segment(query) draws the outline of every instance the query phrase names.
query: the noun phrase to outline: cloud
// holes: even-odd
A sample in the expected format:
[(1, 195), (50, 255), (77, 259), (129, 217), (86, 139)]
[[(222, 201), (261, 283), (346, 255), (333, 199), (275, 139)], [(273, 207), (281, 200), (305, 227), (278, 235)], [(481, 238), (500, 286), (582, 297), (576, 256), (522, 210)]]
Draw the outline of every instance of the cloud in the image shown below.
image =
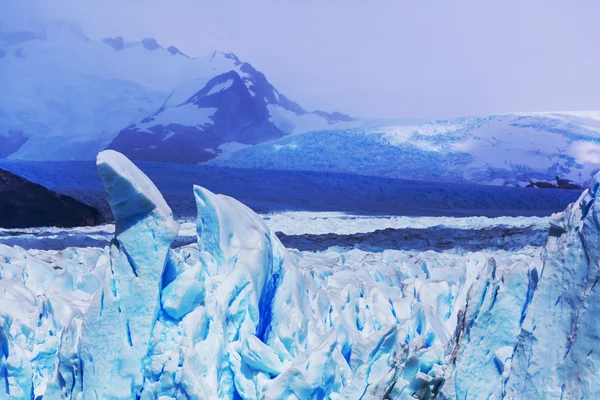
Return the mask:
[(587, 141), (576, 141), (571, 144), (567, 152), (567, 153), (575, 158), (578, 163), (585, 164), (593, 164), (600, 165), (600, 144), (595, 143)]
[(2, 10), (0, 14), (0, 29), (4, 31), (30, 30), (40, 23), (41, 15), (38, 10), (38, 4), (35, 2), (26, 0), (22, 1), (9, 1), (3, 1)]
[(316, 1), (240, 0), (206, 1), (102, 0), (54, 0), (50, 1), (4, 0), (1, 20), (3, 29), (8, 26), (38, 26), (57, 20), (77, 23), (92, 38), (121, 35), (133, 40), (152, 36), (165, 45), (175, 45), (187, 54), (201, 56), (215, 49), (234, 52), (263, 71), (280, 91), (310, 109), (337, 110), (359, 116), (388, 117), (432, 117), (439, 118), (519, 111), (538, 111), (600, 109), (600, 81), (596, 77), (600, 64), (600, 55), (597, 51), (600, 28), (594, 19), (600, 14), (600, 2), (570, 2), (547, 0), (484, 2), (480, 0), (403, 2), (394, 0), (382, 0), (375, 3), (353, 0)]

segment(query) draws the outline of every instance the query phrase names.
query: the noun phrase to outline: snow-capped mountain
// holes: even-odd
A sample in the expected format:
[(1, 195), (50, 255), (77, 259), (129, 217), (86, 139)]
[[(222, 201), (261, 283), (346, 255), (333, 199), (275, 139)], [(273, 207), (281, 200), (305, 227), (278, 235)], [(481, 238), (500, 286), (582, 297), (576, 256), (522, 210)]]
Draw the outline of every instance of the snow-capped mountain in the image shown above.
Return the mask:
[(570, 187), (571, 181), (580, 186), (585, 185), (600, 168), (600, 112), (565, 112), (561, 113), (525, 113), (498, 115), (390, 126), (357, 130), (312, 132), (304, 135), (288, 137), (236, 151), (213, 160), (212, 164), (246, 168), (299, 169), (355, 173), (360, 174), (435, 181), (462, 181), (498, 185)]
[(116, 149), (136, 160), (194, 163), (208, 161), (219, 166), (328, 171), (428, 180), (461, 181), (501, 185), (570, 187), (571, 182), (583, 187), (600, 167), (600, 113), (522, 113), (384, 126), (378, 122), (355, 121), (341, 113), (309, 112), (277, 91), (262, 73), (233, 54), (216, 51), (206, 57), (192, 58), (175, 47), (164, 47), (155, 40), (127, 41), (122, 36), (93, 41), (74, 26), (55, 25), (38, 32), (0, 32), (0, 158), (31, 160), (90, 160), (103, 148)]
[[(161, 54), (157, 51), (151, 52), (140, 46), (133, 47), (126, 52), (117, 52), (105, 43), (90, 40), (77, 30), (61, 26), (48, 29), (43, 32), (20, 32), (0, 35), (0, 86), (2, 90), (0, 97), (0, 146), (4, 149), (2, 157), (38, 160), (88, 159), (108, 144), (119, 130), (159, 106), (168, 92), (168, 83), (162, 87), (163, 77), (158, 72), (162, 68), (184, 72), (184, 63), (165, 51)], [(145, 65), (156, 65), (156, 68), (143, 68)]]
[[(284, 134), (328, 127), (331, 123), (350, 118), (338, 113), (309, 113), (277, 92), (262, 74), (233, 55), (216, 51), (206, 57), (191, 58), (175, 47), (164, 47), (151, 38), (130, 42), (121, 37), (92, 40), (74, 26), (54, 25), (38, 32), (0, 32), (0, 157), (31, 160), (56, 160), (93, 159), (97, 152), (105, 148), (120, 134), (114, 145), (133, 157), (152, 159), (153, 147), (164, 149), (165, 154), (179, 153), (177, 157), (163, 161), (181, 161), (179, 154), (182, 150), (200, 148), (198, 160), (207, 159), (203, 149), (216, 147), (214, 135), (224, 135), (230, 140), (249, 144), (280, 137)], [(193, 132), (198, 131), (196, 122), (203, 126), (212, 124), (212, 138), (205, 147), (198, 144)], [(244, 83), (225, 88), (229, 78)], [(178, 132), (171, 132), (160, 123), (179, 127)], [(147, 135), (130, 134), (137, 129)], [(257, 131), (267, 129), (262, 139)]]
[(280, 138), (286, 135), (352, 123), (351, 117), (338, 113), (331, 114), (319, 111), (310, 113), (278, 92), (268, 81), (264, 75), (249, 64), (241, 62), (235, 55), (215, 52), (211, 59), (224, 58), (233, 62), (233, 69), (216, 76), (207, 81), (199, 79), (187, 83), (171, 94), (163, 106), (153, 115), (121, 131), (108, 147), (120, 151), (137, 160), (194, 163), (206, 161), (229, 149), (242, 147)]

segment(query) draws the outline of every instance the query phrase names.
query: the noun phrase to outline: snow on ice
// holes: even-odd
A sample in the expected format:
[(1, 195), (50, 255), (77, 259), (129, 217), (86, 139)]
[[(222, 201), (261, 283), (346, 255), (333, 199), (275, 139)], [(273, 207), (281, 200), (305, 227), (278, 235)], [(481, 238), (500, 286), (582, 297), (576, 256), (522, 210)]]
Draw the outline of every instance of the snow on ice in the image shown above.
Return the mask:
[(552, 219), (547, 249), (529, 246), (516, 251), (447, 252), (387, 250), (375, 253), (355, 249), (347, 251), (302, 252), (285, 249), (261, 217), (236, 200), (196, 186), (192, 189), (197, 203), (196, 243), (173, 248), (179, 227), (163, 197), (149, 179), (122, 155), (110, 150), (99, 154), (97, 164), (116, 219), (115, 235), (108, 248), (70, 248), (59, 251), (27, 250), (0, 244), (0, 399), (9, 399), (310, 399), (432, 399), (597, 398), (600, 393), (596, 378), (599, 360), (594, 349), (597, 329), (599, 244), (600, 206), (594, 201), (600, 185), (598, 176), (577, 202)]

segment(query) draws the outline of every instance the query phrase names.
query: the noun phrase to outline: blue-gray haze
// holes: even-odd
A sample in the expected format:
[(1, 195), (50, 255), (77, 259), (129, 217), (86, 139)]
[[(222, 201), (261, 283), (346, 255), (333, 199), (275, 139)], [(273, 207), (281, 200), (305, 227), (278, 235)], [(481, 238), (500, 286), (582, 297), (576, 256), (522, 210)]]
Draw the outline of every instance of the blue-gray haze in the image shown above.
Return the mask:
[(166, 45), (174, 45), (189, 54), (199, 56), (216, 49), (234, 52), (263, 71), (279, 90), (309, 109), (337, 110), (359, 116), (388, 118), (401, 117), (419, 117), (436, 118), (520, 111), (548, 111), (600, 109), (600, 81), (597, 77), (600, 70), (600, 25), (596, 22), (600, 11), (600, 2), (587, 0), (423, 1), (382, 0), (374, 1), (341, 0), (249, 1), (226, 1), (58, 0), (40, 2), (1, 0), (0, 5), (1, 30), (58, 20), (76, 22), (92, 38), (121, 35), (131, 39), (154, 37)]

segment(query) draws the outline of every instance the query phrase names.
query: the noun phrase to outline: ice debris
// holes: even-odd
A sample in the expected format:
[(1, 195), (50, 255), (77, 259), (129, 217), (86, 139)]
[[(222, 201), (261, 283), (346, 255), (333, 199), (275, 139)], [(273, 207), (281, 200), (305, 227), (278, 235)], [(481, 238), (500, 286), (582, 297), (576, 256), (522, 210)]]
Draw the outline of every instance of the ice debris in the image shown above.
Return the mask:
[(121, 154), (109, 150), (98, 155), (98, 167), (116, 219), (115, 237), (108, 249), (27, 250), (0, 245), (0, 392), (0, 399), (407, 399), (598, 398), (598, 358), (594, 349), (600, 304), (596, 283), (600, 274), (599, 209), (594, 200), (598, 190), (598, 177), (580, 199), (552, 221), (551, 237), (543, 257), (539, 248), (525, 248), (517, 252), (494, 251), (463, 254), (388, 250), (378, 254), (359, 251), (310, 253), (286, 250), (257, 214), (232, 198), (214, 194), (198, 185), (193, 189), (198, 211), (196, 244), (171, 248), (179, 229), (166, 202), (149, 179)]

